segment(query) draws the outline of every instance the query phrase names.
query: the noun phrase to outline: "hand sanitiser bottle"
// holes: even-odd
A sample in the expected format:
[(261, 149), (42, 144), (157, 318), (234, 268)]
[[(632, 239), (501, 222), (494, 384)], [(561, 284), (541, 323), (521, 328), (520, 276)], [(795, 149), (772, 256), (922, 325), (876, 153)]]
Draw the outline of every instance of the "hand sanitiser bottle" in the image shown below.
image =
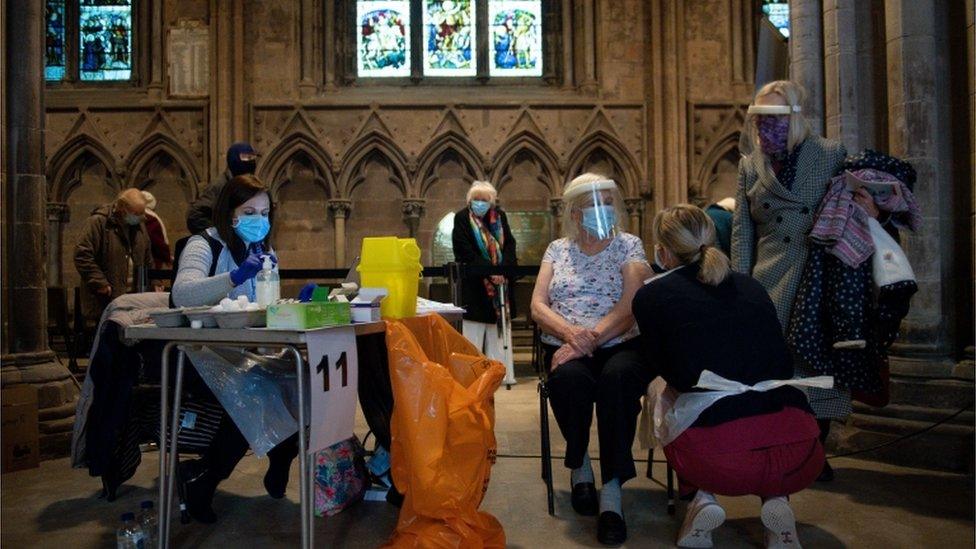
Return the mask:
[(273, 265), (270, 256), (265, 255), (262, 269), (256, 276), (256, 297), (258, 305), (263, 308), (278, 301), (280, 297), (280, 278), (278, 272), (273, 269)]

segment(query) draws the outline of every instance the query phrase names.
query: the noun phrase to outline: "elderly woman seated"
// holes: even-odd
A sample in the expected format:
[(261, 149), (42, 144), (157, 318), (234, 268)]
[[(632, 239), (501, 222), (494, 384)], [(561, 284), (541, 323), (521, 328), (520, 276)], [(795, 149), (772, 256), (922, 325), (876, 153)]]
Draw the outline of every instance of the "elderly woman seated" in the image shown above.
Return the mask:
[[(636, 338), (638, 334), (630, 306), (633, 295), (651, 273), (640, 238), (622, 231), (623, 203), (615, 182), (601, 175), (585, 174), (574, 179), (564, 191), (563, 237), (551, 243), (544, 255), (532, 297), (531, 310), (534, 321), (540, 325), (549, 375), (548, 384), (553, 411), (567, 444), (565, 466), (571, 470), (572, 506), (581, 515), (596, 515), (599, 509), (598, 538), (601, 543), (618, 544), (626, 540), (626, 528), (621, 507), (621, 485), (636, 475), (631, 451), (641, 399), (649, 382), (655, 377), (641, 356)], [(593, 473), (587, 451), (594, 405), (597, 413), (602, 487), (598, 504)]]
[(682, 496), (698, 491), (689, 506), (676, 544), (681, 547), (712, 547), (711, 531), (724, 522), (725, 513), (712, 494), (734, 496), (751, 494), (762, 497), (761, 519), (766, 528), (766, 547), (799, 547), (794, 516), (786, 497), (809, 486), (822, 469), (825, 454), (818, 438), (819, 431), (804, 393), (793, 385), (830, 386), (831, 378), (792, 380), (793, 368), (772, 301), (761, 284), (749, 276), (729, 271), (729, 259), (715, 247), (715, 228), (704, 211), (692, 205), (678, 205), (659, 212), (653, 223), (656, 262), (668, 270), (641, 288), (633, 301), (633, 312), (640, 329), (643, 349), (667, 384), (667, 389), (658, 395), (663, 413), (656, 414), (655, 436), (662, 442), (669, 462), (677, 473)]

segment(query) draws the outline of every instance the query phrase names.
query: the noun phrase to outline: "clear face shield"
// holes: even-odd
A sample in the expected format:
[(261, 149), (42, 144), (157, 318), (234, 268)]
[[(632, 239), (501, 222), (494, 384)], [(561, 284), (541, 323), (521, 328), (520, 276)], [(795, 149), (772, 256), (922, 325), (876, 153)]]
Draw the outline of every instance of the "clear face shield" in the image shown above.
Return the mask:
[(800, 105), (752, 105), (748, 108), (739, 148), (742, 154), (748, 156), (759, 146), (763, 153), (771, 157), (783, 154), (789, 149), (789, 137), (792, 115), (801, 113)]
[(574, 186), (570, 188), (564, 193), (563, 200), (567, 202), (575, 201), (580, 212), (580, 219), (582, 227), (591, 237), (602, 240), (616, 236), (617, 214), (619, 195), (616, 184), (613, 180), (599, 180)]

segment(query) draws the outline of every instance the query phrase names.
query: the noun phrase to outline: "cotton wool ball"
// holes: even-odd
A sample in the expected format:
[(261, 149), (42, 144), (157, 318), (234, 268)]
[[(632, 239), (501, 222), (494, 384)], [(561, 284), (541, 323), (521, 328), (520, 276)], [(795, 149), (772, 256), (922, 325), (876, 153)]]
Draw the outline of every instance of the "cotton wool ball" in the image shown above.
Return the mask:
[(246, 307), (249, 302), (249, 298), (245, 295), (242, 295), (237, 297), (237, 302), (241, 307), (242, 308)]
[(262, 308), (256, 303), (247, 303), (249, 304), (245, 307), (245, 311), (258, 311)]

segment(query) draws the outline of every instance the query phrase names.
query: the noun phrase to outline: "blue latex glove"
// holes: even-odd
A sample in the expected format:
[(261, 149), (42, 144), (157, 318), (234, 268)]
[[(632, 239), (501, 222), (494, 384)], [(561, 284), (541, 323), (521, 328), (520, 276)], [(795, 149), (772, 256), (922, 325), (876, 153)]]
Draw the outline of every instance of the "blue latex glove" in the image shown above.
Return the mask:
[(255, 277), (262, 268), (263, 264), (263, 259), (260, 254), (254, 253), (246, 258), (237, 268), (230, 272), (230, 279), (235, 286), (239, 286), (246, 281)]
[(313, 283), (308, 283), (301, 289), (298, 295), (298, 300), (301, 302), (310, 302), (312, 299), (314, 291), (318, 288), (317, 284)]
[(266, 255), (271, 258), (273, 266), (278, 266), (278, 259), (274, 253), (265, 253), (262, 246), (258, 243), (253, 245), (254, 252), (262, 256)]

